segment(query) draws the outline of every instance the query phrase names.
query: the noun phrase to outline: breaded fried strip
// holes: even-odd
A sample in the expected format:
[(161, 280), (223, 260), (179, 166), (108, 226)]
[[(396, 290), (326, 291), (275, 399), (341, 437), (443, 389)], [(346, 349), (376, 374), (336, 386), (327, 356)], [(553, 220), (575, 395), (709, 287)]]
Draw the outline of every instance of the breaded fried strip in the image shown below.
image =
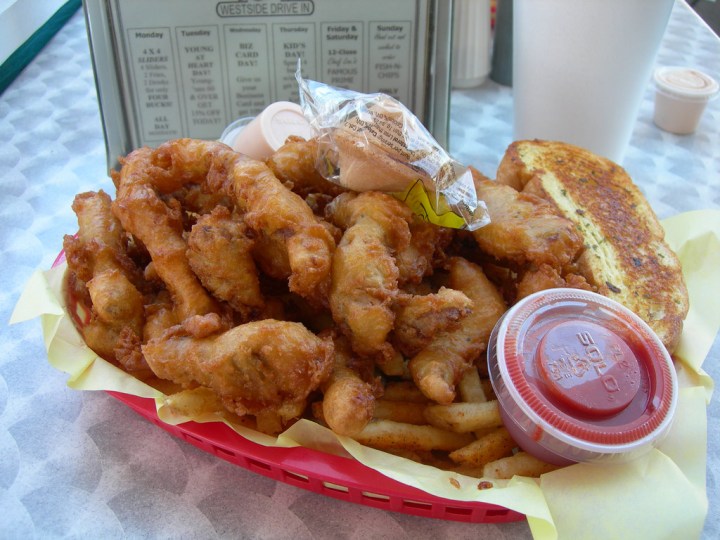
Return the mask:
[(244, 215), (245, 222), (260, 235), (264, 235), (275, 248), (287, 254), (290, 289), (318, 305), (327, 305), (331, 259), (335, 244), (332, 236), (313, 214), (309, 206), (296, 194), (285, 188), (265, 164), (238, 154), (222, 143), (189, 139), (177, 139), (161, 145), (156, 149), (143, 148), (136, 150), (123, 160), (123, 166), (117, 178), (118, 194), (113, 209), (127, 231), (139, 238), (151, 254), (157, 273), (166, 284), (172, 295), (181, 320), (193, 315), (214, 312), (218, 306), (201, 285), (189, 266), (180, 218), (161, 199), (160, 194), (172, 193), (191, 184), (200, 184), (211, 193), (226, 194)]
[[(224, 332), (219, 316), (215, 314), (193, 317), (143, 345), (142, 350), (153, 372), (160, 378), (171, 380), (184, 386), (199, 384), (215, 391), (228, 409), (240, 415), (251, 414), (276, 413), (285, 421), (300, 416), (305, 408), (307, 397), (329, 376), (333, 363), (333, 346), (331, 340), (318, 338), (300, 323), (277, 321), (269, 319), (242, 324)], [(213, 334), (213, 329), (220, 329), (221, 333)]]
[(295, 136), (291, 136), (286, 140), (285, 144), (273, 153), (267, 161), (268, 165), (278, 179), (287, 185), (293, 191), (303, 197), (315, 193), (320, 193), (335, 196), (345, 191), (342, 187), (327, 180), (321, 175), (316, 165), (318, 156), (318, 146), (316, 138), (308, 140)]
[(473, 235), (479, 247), (484, 251), (499, 260), (522, 266), (527, 263), (546, 264), (558, 269), (562, 269), (574, 260), (579, 254), (584, 241), (572, 222), (561, 215), (547, 202), (531, 194), (521, 193), (511, 187), (487, 179), (473, 169), (473, 177), (478, 199), (485, 201), (491, 220), (489, 224), (474, 231)]
[(289, 283), (290, 290), (319, 306), (327, 306), (330, 283), (332, 256), (335, 249), (335, 239), (299, 195), (290, 191), (277, 179), (268, 166), (261, 162), (242, 158), (234, 163), (229, 171), (233, 182), (232, 187), (237, 204), (244, 213), (244, 220), (252, 229), (265, 236), (271, 245), (282, 245), (286, 250), (290, 270)]
[(485, 276), (480, 267), (460, 257), (455, 257), (448, 260), (449, 272), (449, 287), (463, 292), (473, 303), (472, 312), (461, 321), (456, 329), (437, 334), (431, 343), (410, 360), (409, 369), (416, 384), (428, 398), (442, 404), (451, 403), (455, 396), (455, 387), (465, 372), (486, 348), (489, 336), (496, 322), (506, 310), (506, 305), (502, 297), (495, 287)]
[(111, 212), (111, 199), (105, 192), (84, 192), (75, 197), (72, 207), (77, 216), (79, 229), (76, 237), (66, 236), (64, 241), (69, 267), (81, 279), (86, 282), (91, 302), (91, 319), (82, 332), (88, 345), (101, 356), (121, 362), (128, 370), (141, 370), (146, 368), (137, 348), (140, 342), (144, 320), (142, 295), (131, 280), (138, 272), (126, 253), (126, 243), (120, 223)]
[(407, 247), (396, 252), (396, 260), (399, 271), (399, 281), (400, 285), (420, 283), (424, 277), (432, 275), (435, 258), (444, 255), (443, 251), (453, 238), (453, 229), (441, 227), (413, 215), (410, 225), (411, 238)]
[(217, 298), (227, 302), (247, 320), (263, 308), (264, 302), (260, 289), (258, 274), (251, 252), (253, 240), (246, 235), (248, 228), (238, 217), (233, 217), (227, 208), (218, 206), (211, 213), (200, 217), (189, 234), (187, 255), (191, 267), (202, 283)]
[(454, 328), (458, 322), (472, 312), (472, 302), (463, 292), (441, 287), (437, 293), (425, 295), (400, 295), (395, 304), (396, 319), (394, 329), (394, 342), (400, 352), (408, 357), (412, 357), (430, 343), (437, 333)]
[[(190, 267), (186, 255), (187, 246), (182, 236), (182, 224), (179, 216), (160, 199), (158, 192), (167, 190), (171, 191), (182, 186), (178, 178), (191, 182), (201, 182), (203, 164), (209, 166), (209, 154), (203, 153), (201, 145), (184, 145), (178, 140), (161, 146), (158, 150), (143, 148), (135, 150), (124, 159), (118, 180), (117, 196), (112, 209), (122, 224), (124, 229), (140, 240), (151, 255), (155, 270), (170, 291), (180, 321), (190, 316), (217, 311), (218, 306), (202, 286)], [(183, 170), (183, 164), (187, 167), (187, 173), (174, 175), (169, 173), (176, 168)], [(208, 156), (208, 159), (192, 159), (198, 156)]]
[(517, 289), (515, 299), (516, 302), (529, 295), (542, 290), (564, 287), (581, 289), (586, 290), (595, 290), (582, 276), (570, 273), (563, 276), (554, 268), (544, 263), (538, 267), (532, 266), (524, 270), (517, 284)]
[(360, 432), (373, 417), (375, 406), (375, 387), (363, 378), (363, 372), (372, 373), (373, 364), (363, 365), (369, 360), (359, 358), (353, 353), (347, 340), (344, 336), (334, 336), (334, 365), (330, 377), (322, 386), (323, 393), (322, 410), (323, 418), (334, 432), (343, 435), (352, 436)]
[(361, 194), (348, 193), (338, 196), (326, 209), (328, 218), (336, 225), (345, 231), (333, 258), (330, 306), (333, 318), (343, 332), (351, 341), (353, 349), (360, 354), (369, 355), (379, 353), (389, 355), (392, 347), (386, 340), (394, 324), (395, 316), (392, 306), (398, 292), (398, 269), (393, 255), (398, 250), (407, 246), (410, 239), (408, 223), (412, 217), (409, 208), (393, 197), (379, 192), (366, 192)]

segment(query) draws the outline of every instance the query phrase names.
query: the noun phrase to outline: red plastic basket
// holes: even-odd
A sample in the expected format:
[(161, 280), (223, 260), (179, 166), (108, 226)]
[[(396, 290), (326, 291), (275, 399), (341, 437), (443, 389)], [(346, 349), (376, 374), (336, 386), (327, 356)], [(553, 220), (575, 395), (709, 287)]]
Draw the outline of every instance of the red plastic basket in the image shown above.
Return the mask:
[(494, 523), (524, 520), (524, 515), (500, 506), (484, 503), (459, 501), (437, 497), (423, 491), (396, 481), (354, 460), (302, 447), (284, 448), (262, 446), (246, 439), (227, 426), (219, 422), (207, 423), (188, 422), (178, 425), (167, 424), (158, 418), (153, 400), (116, 392), (109, 391), (110, 394), (162, 429), (204, 451), (251, 471), (294, 486), (345, 501), (390, 511), (425, 517), (476, 523)]

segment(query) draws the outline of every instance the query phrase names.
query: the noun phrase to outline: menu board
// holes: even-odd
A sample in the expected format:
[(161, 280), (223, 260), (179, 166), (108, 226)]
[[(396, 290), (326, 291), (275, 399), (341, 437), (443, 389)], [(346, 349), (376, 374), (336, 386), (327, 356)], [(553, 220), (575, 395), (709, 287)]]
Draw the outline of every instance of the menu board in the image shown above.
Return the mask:
[[(430, 77), (436, 77), (438, 6), (432, 0), (233, 0), (89, 0), (85, 3), (105, 124), (121, 115), (127, 133), (121, 134), (126, 146), (154, 145), (172, 138), (187, 137), (215, 140), (234, 119), (256, 115), (273, 101), (299, 101), (295, 72), (299, 61), (303, 77), (363, 92), (383, 92), (403, 102), (433, 131), (431, 112), (438, 104), (427, 102), (436, 96)], [(104, 59), (112, 63), (113, 69), (100, 64)], [(119, 101), (113, 104), (103, 104), (103, 98)], [(439, 82), (449, 88), (449, 78)], [(449, 31), (441, 40), (449, 41)]]

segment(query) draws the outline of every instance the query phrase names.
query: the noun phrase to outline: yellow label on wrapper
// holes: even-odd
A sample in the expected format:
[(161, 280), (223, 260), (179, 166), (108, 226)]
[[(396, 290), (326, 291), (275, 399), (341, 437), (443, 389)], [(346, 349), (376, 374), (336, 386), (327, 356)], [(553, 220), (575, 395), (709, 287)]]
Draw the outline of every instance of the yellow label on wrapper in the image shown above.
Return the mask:
[(460, 216), (451, 210), (446, 201), (445, 197), (441, 193), (437, 198), (438, 208), (432, 203), (426, 189), (421, 180), (418, 180), (402, 192), (392, 192), (391, 194), (396, 198), (402, 201), (417, 215), (426, 221), (444, 227), (460, 229), (464, 228), (465, 224), (465, 220)]

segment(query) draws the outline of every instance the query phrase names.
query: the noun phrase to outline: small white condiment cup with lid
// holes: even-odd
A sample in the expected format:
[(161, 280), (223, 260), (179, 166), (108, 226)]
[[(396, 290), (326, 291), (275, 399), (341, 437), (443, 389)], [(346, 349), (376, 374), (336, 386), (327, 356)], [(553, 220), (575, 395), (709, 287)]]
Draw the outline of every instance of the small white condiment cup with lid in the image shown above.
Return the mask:
[(696, 130), (708, 101), (716, 97), (720, 88), (717, 81), (708, 75), (698, 70), (684, 67), (660, 67), (654, 71), (654, 80), (656, 88), (655, 101), (654, 121), (657, 126), (666, 131), (677, 134), (691, 134)]
[(292, 102), (280, 101), (268, 105), (257, 117), (245, 117), (239, 118), (227, 126), (219, 140), (238, 152), (242, 153), (254, 159), (264, 160), (269, 157), (284, 144), (289, 136), (298, 136), (307, 140), (313, 137), (314, 130), (304, 115), (300, 106)]
[(527, 452), (549, 463), (563, 465), (579, 462), (620, 462), (637, 458), (655, 447), (663, 438), (671, 425), (677, 403), (678, 387), (676, 372), (669, 354), (657, 336), (642, 319), (618, 303), (598, 294), (582, 290), (561, 288), (538, 292), (521, 300), (506, 313), (493, 330), (488, 344), (488, 363), (490, 378), (497, 397), (503, 422), (519, 446)]

